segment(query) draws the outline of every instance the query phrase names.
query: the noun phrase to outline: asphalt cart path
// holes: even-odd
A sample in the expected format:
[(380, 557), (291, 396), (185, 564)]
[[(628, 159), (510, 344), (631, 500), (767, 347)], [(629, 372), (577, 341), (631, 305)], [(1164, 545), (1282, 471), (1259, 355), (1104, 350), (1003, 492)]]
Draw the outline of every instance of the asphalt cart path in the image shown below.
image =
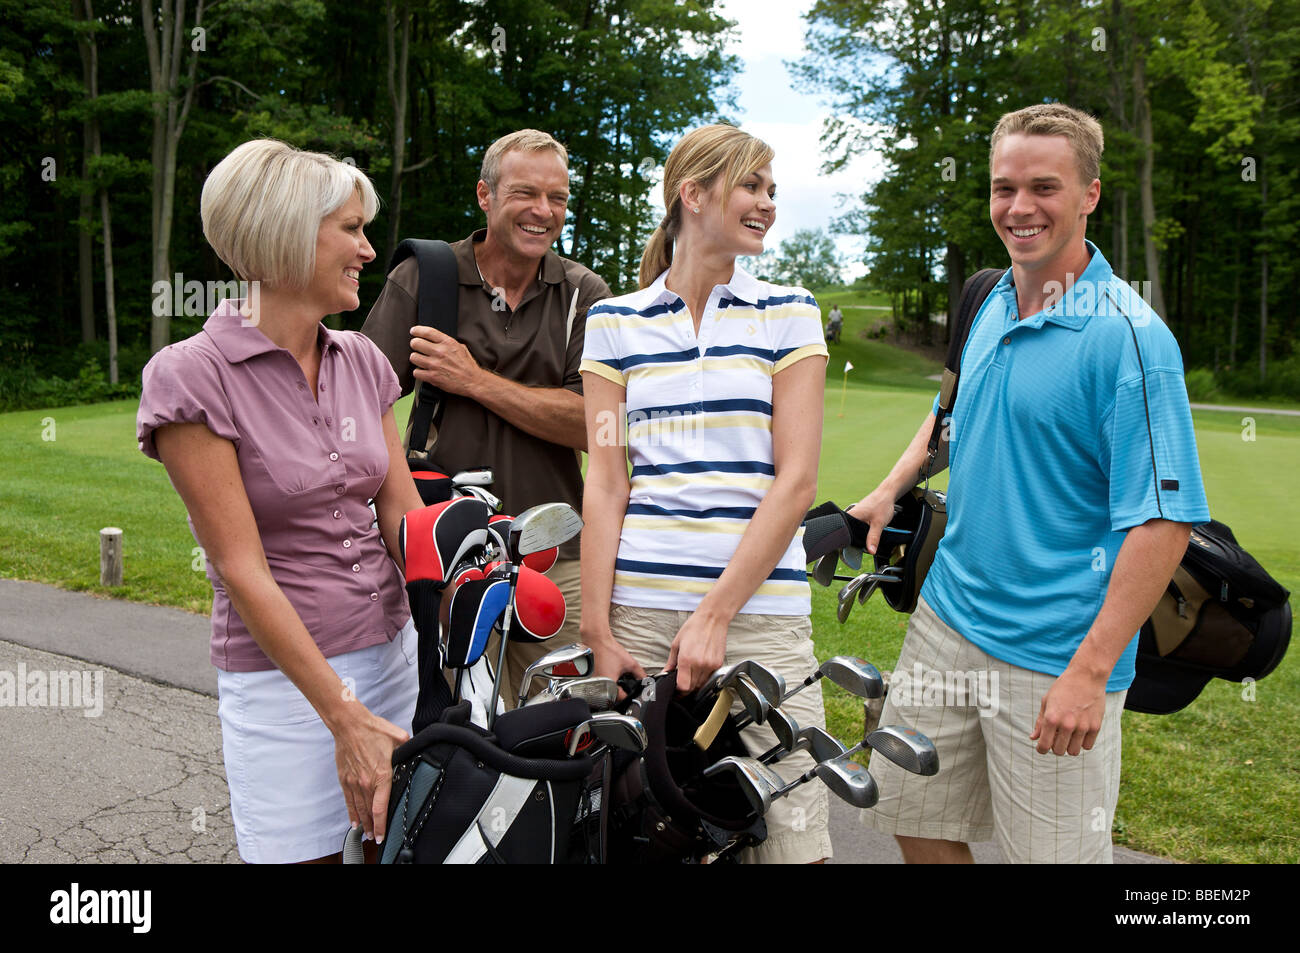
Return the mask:
[[(0, 673), (11, 673), (16, 694), (0, 708), (0, 751), (5, 752), (5, 784), (0, 787), (0, 863), (43, 862), (112, 863), (238, 863), (222, 759), (215, 672), (207, 658), (209, 619), (183, 611), (94, 597), (39, 584), (0, 579)], [(857, 810), (831, 797), (831, 833), (836, 863), (900, 863), (900, 854), (892, 839), (861, 827)], [(1121, 863), (1163, 863), (1162, 859), (1116, 847), (1115, 860)], [(974, 845), (976, 861), (998, 863), (1002, 856), (993, 844)]]

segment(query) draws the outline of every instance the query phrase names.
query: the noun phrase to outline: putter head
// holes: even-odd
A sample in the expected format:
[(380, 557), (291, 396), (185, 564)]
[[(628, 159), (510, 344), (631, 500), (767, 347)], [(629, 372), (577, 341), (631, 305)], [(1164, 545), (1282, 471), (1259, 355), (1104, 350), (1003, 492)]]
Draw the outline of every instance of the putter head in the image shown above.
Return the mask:
[(899, 766), (912, 773), (924, 776), (932, 776), (938, 773), (939, 767), (937, 752), (931, 740), (923, 734), (909, 727), (894, 725), (876, 729), (866, 736), (864, 744)]
[(732, 773), (754, 811), (760, 816), (765, 815), (770, 806), (773, 795), (784, 786), (784, 780), (775, 772), (755, 759), (747, 757), (727, 756), (714, 763), (704, 770), (703, 777), (713, 777), (726, 773)]
[[(534, 678), (540, 675), (550, 675), (557, 670), (567, 666), (571, 668), (573, 677), (584, 677), (590, 675), (593, 665), (591, 648), (579, 643), (574, 643), (556, 649), (536, 660), (526, 668), (520, 685), (519, 700), (521, 705), (526, 697), (528, 688)], [(567, 670), (561, 674), (571, 674)]]
[(837, 759), (846, 753), (846, 747), (821, 727), (813, 725), (800, 730), (798, 734), (798, 743), (807, 749), (815, 762), (822, 762)]
[(855, 807), (870, 808), (876, 804), (879, 794), (876, 783), (866, 768), (860, 764), (851, 760), (846, 755), (842, 757), (817, 764), (814, 769), (817, 777), (821, 779), (834, 794)]
[(866, 698), (874, 698), (883, 697), (885, 691), (883, 678), (874, 665), (859, 658), (848, 656), (834, 656), (819, 667), (824, 677), (857, 697)]
[(772, 709), (772, 702), (756, 688), (748, 676), (739, 672), (735, 672), (734, 676), (726, 687), (730, 687), (744, 707), (751, 720), (758, 724), (765, 724)]
[(560, 545), (578, 535), (583, 525), (582, 519), (568, 503), (552, 502), (532, 507), (515, 517), (509, 531), (509, 549), (514, 559), (519, 560), (524, 556)]
[(478, 467), (471, 469), (459, 471), (451, 477), (453, 484), (459, 487), (474, 486), (484, 487), (492, 484), (494, 480), (494, 470), (490, 467)]

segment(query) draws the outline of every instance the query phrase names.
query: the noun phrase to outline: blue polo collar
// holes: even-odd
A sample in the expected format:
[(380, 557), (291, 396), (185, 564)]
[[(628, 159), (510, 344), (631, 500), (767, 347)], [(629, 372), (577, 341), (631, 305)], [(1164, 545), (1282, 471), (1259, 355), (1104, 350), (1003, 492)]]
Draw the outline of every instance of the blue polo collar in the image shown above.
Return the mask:
[[(1083, 273), (1073, 281), (1053, 306), (1013, 323), (1020, 326), (1036, 328), (1048, 322), (1073, 330), (1081, 330), (1095, 313), (1103, 307), (1101, 300), (1114, 276), (1111, 266), (1094, 243), (1084, 239), (1091, 255), (1089, 262)], [(1013, 269), (1009, 268), (993, 290), (1009, 296), (1008, 315), (1017, 314)]]

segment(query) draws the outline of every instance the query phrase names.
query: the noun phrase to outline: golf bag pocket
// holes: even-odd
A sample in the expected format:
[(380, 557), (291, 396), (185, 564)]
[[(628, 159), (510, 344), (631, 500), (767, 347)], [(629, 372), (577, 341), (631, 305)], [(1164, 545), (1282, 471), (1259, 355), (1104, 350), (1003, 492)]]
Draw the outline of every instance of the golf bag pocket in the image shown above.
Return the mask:
[[(500, 743), (499, 737), (467, 722), (468, 702), (447, 708), (441, 721), (429, 725), (393, 753), (394, 773), (386, 838), (380, 863), (568, 863), (573, 831), (590, 813), (592, 778), (602, 776), (595, 761), (584, 753), (569, 758), (562, 747), (565, 733), (590, 715), (587, 705), (576, 699), (517, 710), (536, 723), (534, 733), (524, 724), (527, 718), (502, 719), (513, 734), (511, 751)], [(560, 756), (525, 757), (515, 751), (559, 752)]]

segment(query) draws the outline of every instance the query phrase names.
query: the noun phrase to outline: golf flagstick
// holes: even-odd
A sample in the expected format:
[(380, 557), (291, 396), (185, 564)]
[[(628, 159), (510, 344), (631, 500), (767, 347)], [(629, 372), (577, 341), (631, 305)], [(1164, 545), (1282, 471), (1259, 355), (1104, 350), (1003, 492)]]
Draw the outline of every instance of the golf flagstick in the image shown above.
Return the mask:
[(847, 382), (848, 372), (853, 369), (852, 363), (846, 360), (845, 364), (842, 388), (842, 392), (841, 407), (838, 416), (843, 418), (847, 391)]

